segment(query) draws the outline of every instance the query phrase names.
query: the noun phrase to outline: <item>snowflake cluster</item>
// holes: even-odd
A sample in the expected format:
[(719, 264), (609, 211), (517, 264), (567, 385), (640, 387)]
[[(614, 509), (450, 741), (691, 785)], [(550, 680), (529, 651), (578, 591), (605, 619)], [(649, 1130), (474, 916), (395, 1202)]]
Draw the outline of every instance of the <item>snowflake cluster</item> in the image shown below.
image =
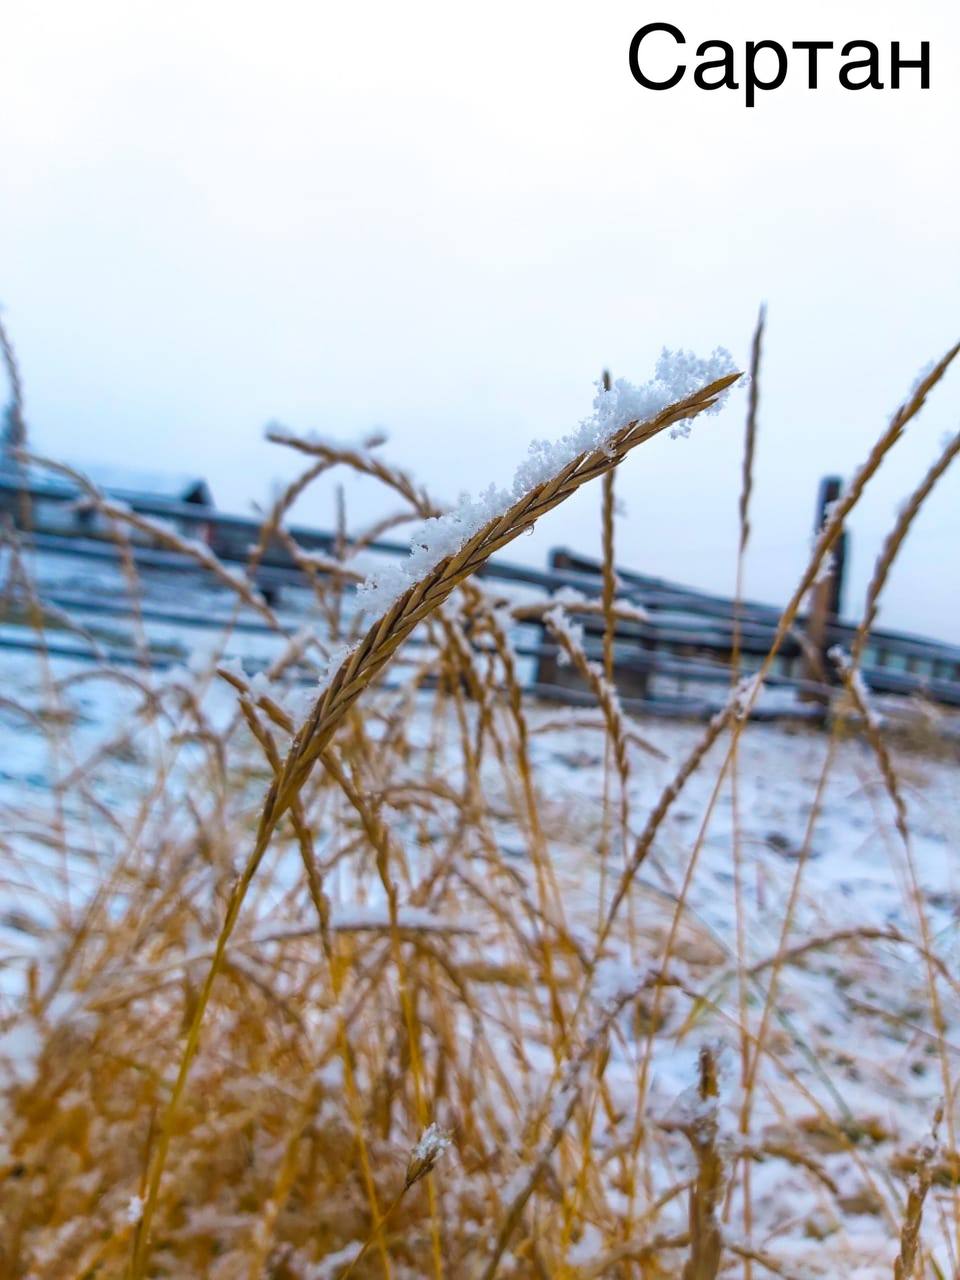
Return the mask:
[[(463, 494), (454, 510), (423, 522), (411, 537), (411, 553), (406, 562), (386, 565), (370, 576), (358, 589), (360, 606), (372, 617), (384, 613), (400, 595), (448, 556), (456, 554), (470, 538), (491, 521), (503, 515), (515, 502), (554, 476), (585, 452), (605, 448), (620, 429), (634, 421), (648, 421), (668, 407), (735, 370), (735, 364), (729, 352), (719, 347), (706, 360), (683, 350), (673, 352), (664, 349), (657, 363), (653, 379), (639, 387), (619, 378), (608, 390), (598, 381), (592, 412), (574, 431), (553, 442), (538, 440), (531, 442), (527, 458), (519, 465), (510, 489), (490, 485), (475, 498)], [(689, 423), (674, 428), (674, 435), (688, 435)], [(717, 412), (724, 397), (719, 397), (708, 412)]]

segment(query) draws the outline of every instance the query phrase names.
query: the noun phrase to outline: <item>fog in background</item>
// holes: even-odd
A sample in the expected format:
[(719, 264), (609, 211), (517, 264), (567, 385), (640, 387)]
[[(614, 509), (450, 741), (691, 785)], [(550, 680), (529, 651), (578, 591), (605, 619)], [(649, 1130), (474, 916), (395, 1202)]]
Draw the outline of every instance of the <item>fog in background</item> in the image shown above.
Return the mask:
[[(221, 507), (247, 511), (302, 461), (261, 438), (267, 420), (348, 438), (381, 424), (391, 433), (386, 450), (444, 500), (510, 478), (531, 437), (558, 436), (587, 413), (600, 369), (643, 382), (663, 345), (707, 351), (723, 343), (744, 361), (759, 302), (770, 305), (747, 593), (776, 603), (792, 589), (808, 551), (817, 481), (827, 471), (850, 475), (925, 365), (960, 337), (956, 123), (960, 116), (960, 17), (944, 0), (891, 3), (605, 3), (369, 4), (55, 2), (5, 7), (0, 38), (0, 300), (22, 364), (33, 447), (51, 455), (205, 474)], [(689, 440), (658, 439), (632, 456), (616, 478), (626, 515), (618, 522), (619, 559), (630, 567), (721, 592), (733, 591), (744, 395), (717, 418), (698, 421)], [(821, 90), (809, 92), (801, 54), (789, 83), (747, 112), (740, 93), (642, 90), (628, 73), (627, 48), (638, 25), (671, 20), (691, 40), (900, 39), (910, 57), (922, 38), (933, 43), (933, 89), (852, 93), (835, 86), (838, 57), (825, 59)], [(950, 473), (926, 508), (892, 578), (881, 617), (885, 624), (960, 640), (960, 472)], [(856, 611), (882, 535), (960, 415), (960, 373), (953, 373), (891, 457), (853, 520), (848, 613)], [(552, 544), (597, 552), (599, 486), (591, 486), (510, 551), (539, 564)], [(349, 516), (362, 524), (386, 509), (371, 490), (348, 482)], [(306, 496), (295, 517), (330, 524), (330, 487)]]

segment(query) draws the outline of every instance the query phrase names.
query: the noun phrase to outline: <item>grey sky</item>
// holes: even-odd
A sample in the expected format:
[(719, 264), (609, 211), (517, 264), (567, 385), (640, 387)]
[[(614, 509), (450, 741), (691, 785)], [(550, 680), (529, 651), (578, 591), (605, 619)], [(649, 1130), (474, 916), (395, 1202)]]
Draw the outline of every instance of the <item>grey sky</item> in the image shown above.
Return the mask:
[[(745, 359), (758, 302), (770, 305), (748, 592), (779, 601), (793, 586), (808, 546), (816, 482), (826, 471), (851, 472), (923, 367), (960, 337), (956, 120), (960, 119), (960, 17), (947, 0), (760, 3), (483, 4), (137, 3), (9, 5), (0, 54), (0, 299), (21, 357), (35, 446), (49, 453), (206, 473), (222, 506), (244, 509), (298, 462), (261, 438), (266, 420), (350, 437), (377, 423), (390, 429), (389, 452), (444, 498), (510, 477), (530, 438), (560, 434), (589, 410), (593, 381), (604, 364), (636, 381), (647, 379), (662, 344), (706, 352), (720, 342)], [(718, 418), (699, 423), (689, 441), (657, 440), (630, 459), (617, 482), (628, 513), (617, 528), (623, 562), (721, 592), (732, 589), (744, 397)], [(933, 89), (853, 93), (836, 88), (826, 63), (822, 90), (809, 92), (799, 60), (788, 85), (747, 112), (738, 93), (643, 92), (627, 71), (627, 47), (637, 25), (664, 18), (700, 39), (865, 39), (933, 44)], [(930, 501), (888, 591), (884, 622), (960, 640), (960, 472)], [(853, 609), (886, 528), (948, 431), (960, 427), (960, 374), (952, 374), (885, 468), (853, 526)], [(538, 561), (553, 543), (596, 550), (598, 493), (588, 492), (552, 515), (515, 553)], [(376, 514), (371, 493), (350, 484), (350, 510), (359, 522)], [(319, 489), (296, 514), (327, 523), (330, 490)]]

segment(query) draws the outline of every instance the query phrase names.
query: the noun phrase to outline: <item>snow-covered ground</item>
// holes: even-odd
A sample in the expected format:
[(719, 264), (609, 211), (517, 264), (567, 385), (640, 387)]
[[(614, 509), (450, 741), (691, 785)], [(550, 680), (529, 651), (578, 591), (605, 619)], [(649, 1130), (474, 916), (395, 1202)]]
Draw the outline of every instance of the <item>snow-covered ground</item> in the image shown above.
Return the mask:
[[(629, 898), (630, 932), (621, 959), (641, 964), (662, 957), (676, 912), (679, 922), (669, 966), (678, 984), (666, 992), (652, 1039), (646, 1108), (661, 1117), (692, 1080), (697, 1049), (706, 1039), (727, 1045), (724, 1122), (730, 1154), (737, 1150), (741, 1025), (756, 1036), (778, 951), (795, 949), (779, 972), (750, 1124), (750, 1143), (776, 1149), (805, 1135), (803, 1151), (826, 1181), (819, 1184), (806, 1167), (770, 1158), (753, 1170), (754, 1243), (776, 1255), (794, 1274), (887, 1275), (905, 1190), (895, 1161), (928, 1132), (948, 1081), (960, 1070), (960, 1002), (953, 976), (960, 972), (960, 768), (950, 748), (897, 747), (893, 757), (909, 814), (909, 847), (899, 838), (891, 803), (867, 741), (778, 724), (748, 725), (738, 749), (736, 798), (727, 780), (716, 787), (729, 740), (718, 743), (673, 804)], [(19, 999), (30, 959), (52, 964), (57, 921), (77, 914), (131, 838), (179, 822), (203, 748), (180, 733), (187, 716), (143, 717), (152, 690), (171, 708), (178, 683), (199, 697), (210, 729), (221, 734), (235, 716), (236, 694), (207, 670), (220, 652), (259, 667), (284, 645), (264, 632), (233, 632), (224, 646), (214, 632), (155, 620), (148, 627), (152, 645), (168, 645), (174, 665), (164, 672), (110, 670), (77, 659), (0, 649), (0, 991), (7, 1014)], [(534, 704), (529, 709), (530, 750), (541, 814), (568, 924), (575, 937), (592, 937), (601, 899), (616, 881), (625, 853), (613, 822), (607, 859), (600, 855), (604, 791), (611, 777), (596, 713)], [(701, 724), (631, 721), (629, 729), (657, 750), (630, 749), (629, 828), (635, 833), (704, 730)], [(124, 584), (115, 571), (51, 560), (37, 566), (40, 586), (100, 601), (121, 597)], [(533, 883), (526, 850), (497, 770), (490, 769), (485, 795), (497, 844), (524, 882)], [(230, 596), (157, 577), (145, 579), (147, 605), (195, 607), (229, 618)], [(336, 919), (381, 909), (375, 894), (341, 863), (326, 882)], [(608, 1075), (615, 1098), (630, 1107), (648, 1038), (641, 1028), (634, 1042), (617, 1045)], [(422, 752), (438, 775), (435, 713), (425, 701), (421, 729), (413, 724), (406, 780), (416, 777)], [(289, 596), (278, 612), (293, 633), (317, 618), (305, 594)], [(422, 834), (407, 811), (396, 809), (390, 827), (414, 849)], [(936, 1217), (948, 1236), (951, 1191), (936, 1187)], [(8, 1038), (4, 1047), (29, 1071), (29, 1047)], [(938, 1038), (929, 996), (935, 982), (945, 1029)], [(591, 1256), (589, 1232), (575, 1247), (581, 1260)], [(838, 1140), (823, 1115), (842, 1125), (849, 1141)], [(84, 624), (96, 619), (77, 604), (70, 615)], [(919, 902), (911, 884), (910, 858), (919, 882)], [(787, 904), (794, 898), (790, 927), (783, 937)], [(820, 790), (805, 855), (805, 833)], [(531, 1044), (531, 1061), (547, 1050)]]

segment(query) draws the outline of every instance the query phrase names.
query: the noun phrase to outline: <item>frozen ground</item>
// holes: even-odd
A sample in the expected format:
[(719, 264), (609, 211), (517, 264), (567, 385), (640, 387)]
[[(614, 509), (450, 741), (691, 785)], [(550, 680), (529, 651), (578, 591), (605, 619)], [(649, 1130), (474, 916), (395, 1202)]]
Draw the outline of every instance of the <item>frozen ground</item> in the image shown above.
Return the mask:
[[(691, 1082), (697, 1047), (708, 1039), (726, 1044), (725, 1121), (731, 1154), (736, 1151), (740, 1024), (757, 1033), (791, 894), (797, 901), (784, 946), (792, 955), (779, 972), (768, 1040), (754, 1101), (750, 1141), (776, 1148), (804, 1134), (802, 1149), (826, 1180), (819, 1194), (808, 1169), (769, 1160), (754, 1168), (755, 1244), (772, 1251), (798, 1275), (887, 1275), (891, 1260), (891, 1225), (901, 1221), (904, 1186), (897, 1161), (928, 1132), (948, 1080), (960, 1070), (960, 1004), (952, 977), (960, 972), (960, 768), (949, 752), (899, 748), (893, 753), (907, 805), (926, 939), (891, 805), (867, 743), (854, 737), (837, 743), (804, 857), (804, 836), (830, 744), (822, 732), (771, 724), (749, 725), (739, 750), (736, 841), (731, 787), (714, 788), (727, 746), (723, 739), (674, 803), (630, 899), (630, 959), (639, 964), (662, 956), (679, 899), (683, 900), (671, 964), (678, 986), (668, 990), (651, 1040), (648, 1111), (662, 1116)], [(210, 729), (221, 734), (236, 710), (233, 691), (203, 671), (213, 649), (187, 627), (151, 623), (151, 639), (192, 654), (189, 671), (131, 672), (123, 680), (88, 662), (0, 649), (0, 990), (7, 1015), (21, 996), (31, 960), (53, 964), (59, 921), (74, 919), (137, 829), (139, 841), (181, 822), (202, 748), (181, 732), (189, 717), (176, 711), (178, 685), (199, 691)], [(537, 790), (568, 923), (585, 939), (595, 929), (598, 907), (623, 863), (615, 831), (605, 866), (598, 853), (605, 779), (604, 745), (593, 713), (538, 706), (528, 714)], [(701, 725), (656, 721), (630, 723), (661, 755), (633, 749), (629, 795), (634, 834), (702, 731)], [(485, 795), (499, 847), (533, 891), (524, 838), (509, 815), (502, 777), (490, 770)], [(336, 917), (382, 909), (375, 894), (341, 863), (327, 881)], [(607, 1078), (628, 1107), (648, 1037), (641, 1031), (633, 1043), (619, 1044)], [(408, 783), (437, 749), (431, 712), (404, 766)], [(252, 663), (265, 657), (263, 635), (234, 633), (227, 651)], [(936, 1036), (925, 948), (935, 955), (945, 1034)], [(951, 1236), (952, 1191), (945, 1185), (932, 1193), (944, 1236)], [(414, 848), (420, 834), (406, 810), (395, 811), (391, 827)], [(13, 1030), (2, 1047), (28, 1072), (30, 1050)], [(56, 579), (60, 591), (92, 591), (89, 575), (72, 582), (59, 567)], [(171, 711), (158, 719), (142, 715), (152, 690)], [(309, 620), (308, 608), (289, 609), (291, 629)], [(101, 600), (119, 587), (107, 574), (97, 587)], [(845, 1141), (823, 1121), (824, 1113), (845, 1129)], [(590, 1255), (589, 1234), (576, 1245), (582, 1259)], [(268, 925), (271, 898), (256, 907)], [(262, 782), (250, 781), (251, 806)], [(529, 1045), (534, 1064), (544, 1046)]]

